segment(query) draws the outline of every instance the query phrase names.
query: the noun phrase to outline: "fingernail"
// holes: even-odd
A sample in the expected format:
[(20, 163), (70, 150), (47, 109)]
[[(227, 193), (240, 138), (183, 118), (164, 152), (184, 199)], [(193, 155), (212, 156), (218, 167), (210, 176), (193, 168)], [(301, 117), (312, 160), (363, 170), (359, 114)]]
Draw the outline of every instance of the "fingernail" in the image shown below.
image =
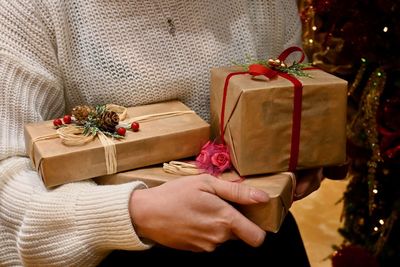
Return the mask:
[(269, 196), (266, 192), (259, 190), (251, 190), (250, 194), (250, 198), (256, 202), (267, 202), (269, 200)]

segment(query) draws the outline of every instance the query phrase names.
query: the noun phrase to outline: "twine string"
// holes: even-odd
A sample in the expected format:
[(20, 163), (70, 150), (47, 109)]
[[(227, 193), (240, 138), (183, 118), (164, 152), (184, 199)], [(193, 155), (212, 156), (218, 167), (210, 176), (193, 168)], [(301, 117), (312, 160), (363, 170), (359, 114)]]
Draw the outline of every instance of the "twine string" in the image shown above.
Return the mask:
[[(57, 129), (56, 133), (36, 137), (31, 140), (31, 148), (29, 152), (29, 155), (33, 163), (38, 171), (40, 164), (36, 164), (34, 152), (34, 144), (39, 141), (60, 138), (62, 143), (67, 146), (82, 146), (94, 140), (96, 135), (104, 148), (105, 159), (107, 174), (112, 174), (117, 172), (117, 156), (115, 144), (112, 138), (109, 137), (99, 130), (95, 136), (91, 134), (87, 135), (83, 134), (84, 129), (82, 126), (68, 125)], [(107, 104), (106, 106), (107, 110), (113, 111), (117, 113), (120, 119), (120, 126), (122, 127), (129, 128), (131, 123), (135, 121), (142, 123), (177, 116), (195, 113), (191, 110), (185, 111), (174, 111), (150, 114), (129, 118), (127, 118), (127, 108), (112, 104)], [(170, 167), (172, 172), (173, 168), (178, 169), (175, 165), (174, 167)], [(181, 166), (180, 169), (187, 168), (187, 166)]]
[(205, 172), (206, 171), (200, 169), (194, 164), (185, 162), (177, 161), (171, 161), (168, 163), (164, 163), (163, 166), (163, 170), (168, 173), (178, 175), (184, 176), (189, 175), (195, 175), (200, 174)]

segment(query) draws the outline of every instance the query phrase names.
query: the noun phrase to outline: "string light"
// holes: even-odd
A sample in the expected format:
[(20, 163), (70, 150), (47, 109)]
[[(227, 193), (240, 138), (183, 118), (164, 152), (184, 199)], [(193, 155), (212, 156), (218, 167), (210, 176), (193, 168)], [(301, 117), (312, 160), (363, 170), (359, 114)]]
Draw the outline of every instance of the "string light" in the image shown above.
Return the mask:
[(353, 95), (354, 91), (358, 88), (364, 74), (366, 70), (366, 62), (367, 62), (365, 58), (361, 58), (361, 65), (352, 84), (349, 86), (348, 91), (348, 96), (349, 96)]
[(388, 32), (388, 27), (386, 25), (383, 29), (383, 32), (386, 32), (384, 33)]
[(315, 31), (317, 30), (317, 27), (316, 26), (312, 26), (312, 30)]
[[(378, 67), (370, 76), (363, 92), (360, 103), (361, 109), (354, 117), (349, 126), (350, 131), (348, 134), (349, 138), (359, 144), (361, 139), (364, 146), (370, 149), (372, 153), (371, 157), (367, 163), (368, 169), (367, 180), (368, 178), (369, 195), (368, 204), (369, 210), (369, 214), (372, 215), (373, 211), (377, 207), (375, 198), (378, 193), (376, 177), (376, 174), (378, 163), (382, 162), (382, 158), (380, 152), (378, 136), (376, 115), (378, 110), (380, 96), (385, 86), (386, 80), (386, 73)], [(355, 91), (349, 91), (353, 93)]]
[(374, 227), (374, 231), (376, 232), (380, 229), (378, 227)]
[(379, 222), (381, 225), (384, 225), (384, 220), (382, 219), (380, 219)]

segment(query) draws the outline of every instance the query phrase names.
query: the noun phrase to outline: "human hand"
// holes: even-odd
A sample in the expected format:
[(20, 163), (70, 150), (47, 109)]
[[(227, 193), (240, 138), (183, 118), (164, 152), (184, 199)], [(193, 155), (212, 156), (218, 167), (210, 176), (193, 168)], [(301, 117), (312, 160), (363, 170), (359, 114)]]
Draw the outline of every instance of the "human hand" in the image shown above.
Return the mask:
[(195, 251), (212, 251), (220, 244), (232, 238), (238, 238), (250, 245), (255, 247), (263, 244), (266, 232), (245, 217), (226, 201), (242, 204), (255, 204), (269, 201), (269, 196), (263, 191), (239, 183), (224, 181), (207, 174), (203, 174), (195, 176), (189, 176), (171, 181), (156, 187), (134, 191), (131, 198), (129, 210), (136, 231), (140, 237), (147, 238), (165, 246), (177, 249)]
[(318, 189), (320, 186), (321, 182), (324, 178), (323, 173), (323, 169), (321, 168), (315, 168), (317, 169), (313, 169), (301, 170), (296, 172), (296, 180), (297, 180), (295, 192), (294, 197), (294, 201), (299, 200), (307, 196)]

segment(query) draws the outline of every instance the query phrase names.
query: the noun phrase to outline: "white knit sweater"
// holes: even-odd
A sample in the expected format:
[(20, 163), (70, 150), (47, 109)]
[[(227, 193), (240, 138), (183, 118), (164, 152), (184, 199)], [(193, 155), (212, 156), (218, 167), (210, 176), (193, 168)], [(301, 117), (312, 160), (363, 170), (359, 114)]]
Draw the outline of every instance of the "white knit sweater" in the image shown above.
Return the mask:
[[(112, 249), (139, 250), (149, 248), (139, 240), (132, 226), (128, 211), (128, 200), (133, 189), (144, 185), (138, 182), (115, 186), (97, 186), (91, 181), (72, 183), (53, 190), (46, 190), (36, 172), (32, 170), (26, 157), (23, 136), (23, 124), (30, 122), (56, 118), (70, 111), (73, 106), (84, 103), (89, 104), (113, 103), (128, 106), (179, 98), (204, 118), (208, 119), (209, 67), (227, 65), (234, 61), (243, 61), (246, 54), (259, 58), (278, 55), (287, 46), (299, 44), (301, 31), (295, 0), (198, 0), (110, 1), (88, 0), (0, 0), (0, 266), (36, 265), (45, 266), (94, 266)], [(174, 35), (169, 32), (172, 27), (175, 31)]]

